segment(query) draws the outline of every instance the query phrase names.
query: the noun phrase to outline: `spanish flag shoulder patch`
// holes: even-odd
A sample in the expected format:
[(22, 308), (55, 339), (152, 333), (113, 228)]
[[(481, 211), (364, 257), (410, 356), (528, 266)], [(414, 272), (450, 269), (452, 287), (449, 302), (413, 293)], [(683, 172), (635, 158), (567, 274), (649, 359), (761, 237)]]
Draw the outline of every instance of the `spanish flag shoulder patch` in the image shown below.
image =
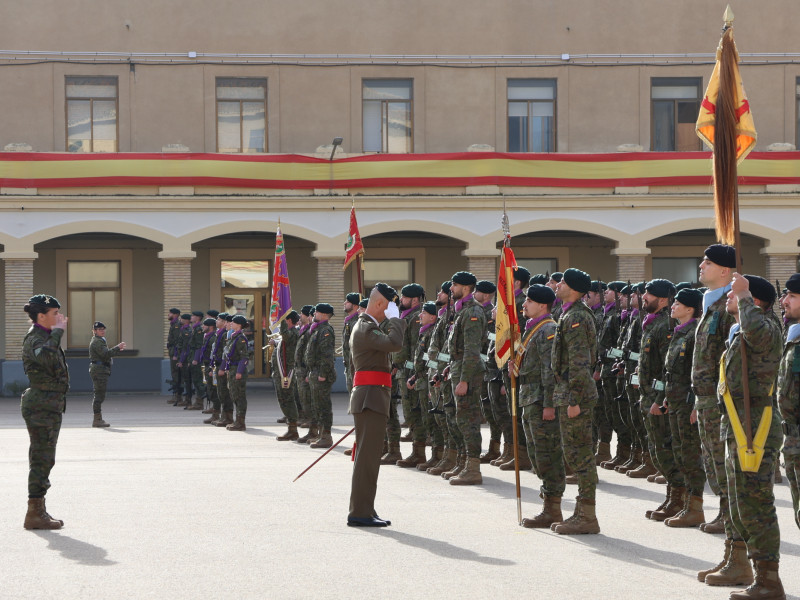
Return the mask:
[(548, 338), (545, 339), (549, 340), (553, 339), (555, 336), (555, 334), (552, 334), (546, 337)]
[(472, 321), (476, 321), (479, 319), (476, 317), (471, 317), (470, 320)]
[(571, 328), (576, 328), (580, 326), (580, 323), (576, 323), (572, 324)]

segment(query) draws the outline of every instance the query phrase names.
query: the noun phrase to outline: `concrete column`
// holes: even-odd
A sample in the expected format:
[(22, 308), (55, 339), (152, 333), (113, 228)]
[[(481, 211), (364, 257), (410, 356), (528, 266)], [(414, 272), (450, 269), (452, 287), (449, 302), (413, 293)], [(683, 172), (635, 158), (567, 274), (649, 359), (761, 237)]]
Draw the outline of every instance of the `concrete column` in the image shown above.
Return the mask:
[(646, 264), (646, 258), (650, 253), (650, 249), (646, 248), (617, 248), (612, 250), (611, 254), (617, 256), (617, 263), (616, 276), (617, 280), (624, 281), (630, 280), (633, 283), (647, 279), (645, 264)]
[(164, 308), (162, 315), (164, 326), (164, 345), (164, 357), (168, 359), (166, 351), (166, 338), (168, 333), (169, 325), (166, 319), (166, 315), (170, 308), (177, 307), (183, 312), (191, 312), (191, 266), (192, 260), (195, 256), (194, 251), (162, 251), (158, 255), (163, 261), (163, 290)]
[(5, 252), (0, 254), (4, 262), (5, 290), (5, 359), (11, 361), (20, 361), (22, 344), (25, 335), (30, 327), (30, 320), (22, 308), (34, 293), (33, 286), (33, 279), (34, 261), (38, 255), (34, 252)]

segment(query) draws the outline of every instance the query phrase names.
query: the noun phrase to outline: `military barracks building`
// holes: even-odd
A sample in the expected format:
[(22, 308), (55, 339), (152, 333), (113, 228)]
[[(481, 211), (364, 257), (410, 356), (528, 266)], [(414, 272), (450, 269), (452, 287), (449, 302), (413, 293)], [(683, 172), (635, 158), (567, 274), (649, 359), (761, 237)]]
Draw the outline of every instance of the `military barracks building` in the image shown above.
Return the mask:
[[(430, 293), (456, 270), (469, 269), (480, 278), (496, 278), (503, 206), (508, 210), (516, 255), (534, 273), (579, 266), (595, 278), (696, 280), (698, 259), (713, 237), (710, 155), (694, 134), (694, 124), (713, 65), (725, 3), (560, 0), (556, 2), (457, 0), (308, 0), (293, 3), (270, 0), (76, 3), (67, 10), (58, 1), (4, 2), (0, 47), (0, 316), (5, 326), (0, 342), (0, 389), (12, 394), (23, 377), (19, 349), (28, 324), (21, 306), (34, 291), (55, 294), (71, 319), (65, 346), (73, 363), (74, 389), (90, 388), (85, 361), (92, 320), (105, 321), (111, 345), (123, 339), (133, 350), (117, 361), (112, 385), (118, 389), (157, 390), (162, 386), (167, 309), (227, 308), (247, 315), (253, 323), (256, 353), (252, 374), (261, 376), (276, 228), (281, 222), (295, 307), (325, 300), (337, 307), (337, 332), (341, 323), (340, 302), (357, 285), (354, 268), (342, 269), (351, 205), (355, 204), (366, 252), (365, 283), (420, 281)], [(796, 12), (795, 0), (774, 0), (733, 5), (743, 78), (758, 131), (758, 147), (739, 168), (745, 270), (782, 281), (797, 270), (800, 232), (800, 113), (800, 61), (791, 14)]]

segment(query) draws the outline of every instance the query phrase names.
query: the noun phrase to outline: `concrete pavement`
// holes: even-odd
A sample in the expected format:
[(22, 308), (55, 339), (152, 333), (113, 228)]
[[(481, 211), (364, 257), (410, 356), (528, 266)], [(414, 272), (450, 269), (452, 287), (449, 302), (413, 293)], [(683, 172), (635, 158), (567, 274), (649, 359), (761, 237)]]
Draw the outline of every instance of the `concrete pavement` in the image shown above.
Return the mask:
[[(291, 480), (324, 451), (275, 440), (286, 428), (275, 423), (280, 414), (270, 386), (254, 382), (249, 390), (248, 432), (238, 433), (201, 424), (201, 414), (168, 406), (164, 396), (115, 394), (107, 398), (104, 415), (111, 429), (91, 429), (90, 395), (70, 395), (47, 500), (49, 513), (67, 523), (61, 531), (25, 531), (22, 526), (25, 511), (28, 439), (16, 399), (0, 398), (0, 525), (4, 554), (0, 566), (0, 598), (192, 598), (479, 598), (654, 598), (727, 599), (730, 589), (708, 587), (696, 581), (695, 571), (715, 564), (722, 556), (723, 538), (694, 530), (672, 529), (644, 518), (644, 511), (661, 503), (665, 488), (599, 469), (597, 510), (601, 535), (568, 537), (517, 526), (514, 474), (484, 465), (484, 485), (457, 489), (442, 479), (411, 470), (385, 466), (380, 473), (377, 512), (394, 523), (383, 530), (346, 528), (351, 463), (339, 447), (296, 483)], [(782, 538), (781, 575), (790, 598), (800, 598), (800, 534), (792, 519), (790, 493), (785, 483), (775, 487)], [(538, 479), (528, 471), (521, 474), (524, 517), (539, 513)], [(334, 397), (334, 440), (353, 426), (346, 412), (346, 396)], [(564, 509), (571, 513), (576, 487), (568, 486)], [(706, 493), (707, 514), (716, 513), (716, 501)]]

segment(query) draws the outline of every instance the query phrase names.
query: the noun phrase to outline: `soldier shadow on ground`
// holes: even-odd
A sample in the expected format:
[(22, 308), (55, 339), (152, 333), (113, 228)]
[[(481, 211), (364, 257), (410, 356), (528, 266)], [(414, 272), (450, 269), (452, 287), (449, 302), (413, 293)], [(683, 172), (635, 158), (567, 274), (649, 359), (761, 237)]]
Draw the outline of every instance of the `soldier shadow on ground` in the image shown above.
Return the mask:
[(108, 427), (110, 428), (105, 428), (104, 431), (112, 433), (131, 433), (131, 430), (112, 427)]
[(38, 536), (48, 541), (48, 548), (58, 552), (65, 558), (83, 565), (96, 566), (112, 566), (118, 564), (117, 562), (106, 558), (108, 553), (105, 549), (70, 537), (58, 531), (47, 531), (39, 530), (33, 532)]
[(484, 556), (474, 551), (459, 547), (447, 542), (414, 535), (389, 529), (370, 529), (364, 531), (384, 537), (390, 538), (401, 544), (422, 549), (439, 556), (450, 559), (470, 561), (493, 566), (513, 566), (518, 564), (511, 560)]
[[(652, 501), (657, 505), (664, 500), (666, 492), (666, 486), (652, 489), (643, 489), (633, 485), (628, 486), (610, 482), (601, 479), (598, 484), (598, 495), (609, 493), (624, 498)], [(516, 485), (512, 483), (491, 476), (482, 468), (484, 486), (487, 491), (503, 498), (510, 499), (516, 498)], [(542, 482), (530, 472), (520, 473), (521, 485), (521, 491), (523, 495), (532, 494), (538, 498), (538, 489)], [(567, 485), (564, 497), (577, 493), (577, 485)]]

